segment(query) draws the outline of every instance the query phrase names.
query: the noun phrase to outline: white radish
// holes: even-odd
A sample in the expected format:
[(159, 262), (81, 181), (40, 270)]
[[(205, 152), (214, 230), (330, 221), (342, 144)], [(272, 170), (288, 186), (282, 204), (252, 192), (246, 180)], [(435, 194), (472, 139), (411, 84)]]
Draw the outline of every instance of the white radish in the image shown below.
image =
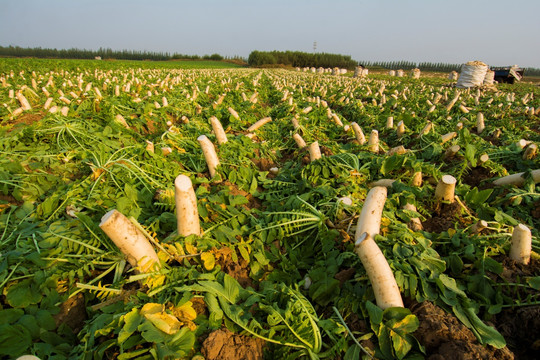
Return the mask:
[(435, 193), (435, 197), (437, 201), (446, 201), (453, 202), (455, 197), (454, 198), (455, 192), (455, 187), (457, 180), (453, 176), (449, 175), (443, 175), (441, 179), (438, 183), (436, 187)]
[[(499, 186), (511, 185), (520, 186), (524, 184), (525, 183), (524, 172), (520, 173), (518, 173), (506, 176), (498, 179), (493, 182), (494, 185)], [(537, 170), (532, 170), (531, 173), (534, 183), (539, 183), (540, 181), (540, 169), (535, 169)]]
[(225, 132), (220, 121), (214, 116), (213, 115), (210, 119), (211, 125), (216, 136), (217, 140), (220, 145), (227, 143), (228, 140)]
[[(419, 231), (423, 229), (423, 226), (419, 218), (415, 217), (416, 218), (411, 218), (409, 224), (408, 222), (408, 226), (411, 230), (415, 231)], [(405, 210), (416, 212), (417, 210), (416, 206), (412, 204), (408, 203), (402, 208)]]
[(306, 147), (307, 145), (303, 138), (302, 138), (300, 134), (296, 133), (293, 136), (293, 138), (300, 149), (302, 149)]
[(512, 235), (512, 240), (511, 247), (509, 255), (510, 258), (518, 263), (525, 265), (529, 264), (532, 248), (532, 237), (530, 229), (526, 226), (522, 224), (518, 224), (514, 229)]
[(154, 249), (144, 234), (125, 216), (117, 210), (113, 209), (105, 214), (101, 220), (100, 227), (115, 244), (126, 257), (128, 262), (134, 267), (137, 267), (140, 271), (145, 272), (152, 271), (155, 267), (159, 267), (159, 259)]
[(391, 307), (404, 307), (400, 292), (391, 269), (387, 261), (379, 248), (373, 238), (379, 233), (382, 213), (387, 194), (386, 187), (375, 187), (369, 191), (363, 206), (358, 222), (355, 235), (355, 251), (360, 258), (372, 285), (376, 300), (377, 305), (383, 309)]
[(195, 194), (192, 183), (189, 177), (184, 175), (179, 175), (175, 180), (175, 198), (178, 234), (182, 236), (188, 236), (193, 234), (198, 235), (201, 233), (200, 226), (196, 195)]
[(363, 145), (366, 141), (365, 137), (361, 128), (356, 122), (352, 122), (351, 124), (351, 128), (352, 127), (356, 137), (356, 139), (360, 145)]
[(376, 130), (372, 130), (368, 142), (368, 149), (369, 151), (374, 153), (378, 153), (379, 149), (379, 140), (378, 131)]
[(314, 142), (309, 145), (309, 146), (310, 161), (312, 162), (321, 158), (321, 153), (319, 145), (317, 141)]
[(248, 132), (252, 132), (258, 129), (262, 126), (272, 121), (271, 117), (266, 117), (264, 118), (259, 120), (248, 128), (247, 130)]
[(216, 169), (219, 164), (219, 159), (216, 152), (213, 143), (204, 135), (200, 135), (197, 139), (200, 144), (203, 151), (207, 165), (209, 169), (210, 177), (214, 177), (216, 174)]

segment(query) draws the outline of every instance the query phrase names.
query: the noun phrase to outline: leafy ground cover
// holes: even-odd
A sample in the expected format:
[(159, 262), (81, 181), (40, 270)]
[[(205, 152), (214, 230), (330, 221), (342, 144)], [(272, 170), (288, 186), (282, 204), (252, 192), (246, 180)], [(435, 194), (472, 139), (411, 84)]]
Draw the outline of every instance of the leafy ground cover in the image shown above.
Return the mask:
[[(153, 68), (154, 63), (70, 62), (7, 59), (0, 62), (0, 135), (0, 317), (0, 356), (11, 357), (32, 353), (43, 359), (172, 359), (337, 358), (420, 359), (534, 359), (539, 347), (540, 271), (539, 251), (540, 195), (531, 171), (540, 167), (531, 149), (540, 139), (538, 87), (522, 84), (459, 91), (443, 78), (411, 79), (378, 75), (360, 79), (277, 70)], [(355, 251), (355, 225), (372, 182), (391, 178), (377, 242), (392, 269), (406, 307), (379, 309), (365, 269)], [(102, 216), (113, 208), (130, 217), (152, 242), (163, 264), (160, 271), (139, 274), (98, 226)], [(177, 232), (173, 181), (180, 173), (190, 177), (195, 187), (203, 235), (182, 237)], [(527, 266), (508, 258), (513, 229), (521, 223), (531, 229), (533, 254)], [(455, 176), (457, 201), (437, 202), (433, 195), (442, 175)], [(204, 134), (214, 143), (221, 162), (212, 178), (197, 138)], [(309, 144), (318, 141), (323, 157), (311, 162), (308, 150), (298, 146), (292, 135), (298, 134)], [(368, 136), (376, 129), (380, 139), (377, 150), (360, 140), (351, 125), (355, 121)], [(522, 186), (494, 186), (493, 178), (523, 172)], [(218, 146), (209, 121), (214, 115), (226, 130), (228, 142)], [(250, 134), (246, 129), (265, 116), (273, 120)], [(486, 120), (483, 131), (476, 124), (480, 111)], [(484, 230), (474, 231), (480, 219), (486, 222)], [(31, 107), (23, 111), (22, 94)], [(422, 186), (412, 182), (421, 173)], [(410, 224), (417, 217), (422, 228)], [(405, 132), (396, 132), (401, 121)], [(414, 203), (416, 210), (402, 208)], [(339, 200), (350, 197), (351, 204)], [(394, 151), (400, 145), (407, 151)]]

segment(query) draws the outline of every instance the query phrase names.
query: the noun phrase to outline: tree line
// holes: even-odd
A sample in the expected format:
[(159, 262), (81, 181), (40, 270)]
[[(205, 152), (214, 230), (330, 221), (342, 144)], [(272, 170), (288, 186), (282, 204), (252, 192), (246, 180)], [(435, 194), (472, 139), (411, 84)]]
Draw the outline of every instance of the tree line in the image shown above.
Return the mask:
[(296, 51), (258, 51), (256, 50), (251, 52), (248, 58), (248, 63), (250, 66), (279, 65), (283, 65), (302, 68), (305, 67), (316, 67), (331, 68), (336, 67), (350, 69), (352, 70), (358, 63), (349, 56), (337, 54), (321, 53), (308, 53)]
[[(0, 46), (0, 56), (9, 57), (22, 57), (45, 58), (78, 59), (94, 59), (98, 57), (105, 59), (134, 60), (151, 60), (155, 61), (176, 60), (214, 60), (218, 61), (230, 58), (225, 58), (219, 54), (214, 54), (201, 56), (197, 55), (189, 55), (176, 53), (130, 50), (113, 50), (109, 48), (101, 48), (98, 50), (90, 50), (74, 48), (67, 49), (35, 48), (24, 48), (17, 46), (7, 46), (9, 47)], [(232, 59), (236, 59), (241, 57), (233, 57)]]

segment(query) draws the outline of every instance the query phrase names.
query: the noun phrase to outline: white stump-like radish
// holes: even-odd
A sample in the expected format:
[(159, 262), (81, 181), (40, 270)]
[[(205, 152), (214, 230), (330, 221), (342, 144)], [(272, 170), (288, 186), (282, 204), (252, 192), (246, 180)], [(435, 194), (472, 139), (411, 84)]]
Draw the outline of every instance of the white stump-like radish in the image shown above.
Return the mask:
[(444, 143), (452, 139), (457, 136), (457, 133), (455, 132), (452, 132), (445, 134), (441, 136), (441, 140), (443, 144)]
[(300, 126), (300, 125), (297, 118), (295, 117), (294, 116), (291, 120), (291, 122), (295, 130), (301, 127)]
[(479, 220), (478, 222), (473, 225), (472, 225), (470, 229), (473, 234), (477, 234), (481, 232), (483, 230), (488, 227), (488, 223), (487, 222), (483, 220)]
[(236, 119), (239, 120), (239, 116), (237, 112), (231, 107), (229, 107), (228, 110), (231, 115)]
[(392, 129), (393, 127), (394, 122), (394, 118), (391, 116), (390, 115), (387, 119), (386, 128), (388, 129)]
[(21, 106), (22, 109), (26, 111), (27, 110), (31, 110), (31, 105), (23, 94), (19, 92), (17, 92), (16, 95), (17, 100), (20, 102)]
[(43, 110), (48, 110), (52, 104), (53, 100), (53, 98), (52, 97), (48, 97), (46, 101), (43, 108), (45, 109)]
[(487, 154), (483, 154), (479, 157), (478, 161), (478, 165), (481, 165), (485, 163), (489, 160), (489, 155)]
[(453, 176), (449, 175), (443, 175), (441, 179), (438, 183), (436, 187), (435, 193), (435, 197), (437, 201), (446, 201), (453, 202), (454, 200), (455, 187), (457, 180)]
[(522, 224), (518, 224), (514, 229), (512, 236), (512, 240), (511, 247), (509, 255), (510, 258), (518, 263), (525, 265), (529, 264), (532, 248), (532, 237), (530, 229), (526, 226)]
[(369, 151), (374, 153), (378, 153), (379, 149), (379, 140), (378, 131), (376, 130), (372, 130), (368, 142), (368, 149)]
[[(415, 231), (418, 231), (423, 230), (423, 226), (419, 218), (411, 218), (409, 224), (408, 222), (408, 226), (411, 230)], [(405, 210), (416, 212), (417, 210), (416, 206), (412, 204), (408, 203), (402, 208)]]
[(537, 155), (538, 151), (538, 146), (535, 144), (530, 144), (525, 150), (522, 157), (525, 160), (530, 160), (534, 159)]
[(220, 121), (214, 116), (213, 115), (210, 119), (211, 125), (216, 136), (217, 140), (220, 145), (227, 143), (228, 140), (225, 132)]
[(159, 266), (159, 259), (154, 249), (144, 234), (125, 216), (117, 210), (113, 209), (105, 214), (101, 220), (100, 227), (115, 244), (126, 257), (128, 262), (134, 267), (136, 267), (142, 272), (152, 271)]
[(369, 191), (363, 206), (358, 222), (355, 235), (355, 251), (360, 258), (372, 285), (376, 300), (377, 305), (383, 309), (391, 307), (404, 307), (400, 292), (390, 266), (379, 248), (373, 238), (379, 233), (382, 213), (388, 190), (384, 187), (375, 187)]
[(247, 132), (252, 132), (258, 129), (262, 126), (272, 121), (272, 118), (270, 117), (266, 117), (262, 119), (261, 119), (252, 125), (247, 129)]
[(151, 152), (149, 153), (154, 153), (154, 145), (152, 141), (146, 140), (146, 151)]
[(420, 171), (414, 173), (411, 181), (411, 185), (415, 187), (421, 187), (422, 185), (423, 180), (422, 177), (422, 172)]
[(307, 113), (311, 112), (312, 108), (313, 107), (309, 106), (305, 108), (302, 110), (303, 115), (304, 114), (308, 114)]
[(335, 123), (338, 126), (343, 127), (343, 123), (342, 122), (339, 118), (334, 112), (332, 115), (332, 119)]
[(197, 139), (200, 144), (203, 151), (208, 168), (209, 169), (210, 177), (214, 177), (216, 174), (216, 169), (219, 164), (219, 159), (216, 152), (213, 143), (204, 135), (200, 135)]
[(424, 128), (422, 130), (420, 134), (420, 136), (423, 135), (425, 135), (429, 133), (432, 128), (432, 122), (428, 121)]
[(451, 145), (445, 152), (445, 156), (444, 154), (445, 159), (450, 159), (454, 157), (459, 151), (461, 149), (459, 145)]
[(393, 183), (396, 181), (393, 179), (381, 179), (377, 180), (368, 184), (369, 187), (382, 187), (389, 188), (393, 186)]
[(407, 153), (407, 149), (402, 145), (390, 149), (387, 153), (387, 156), (398, 155), (402, 155)]
[(351, 124), (351, 128), (352, 127), (356, 137), (356, 139), (360, 145), (363, 145), (366, 141), (365, 137), (361, 128), (356, 122), (352, 122)]
[(525, 140), (526, 139), (521, 139), (516, 143), (516, 147), (517, 146), (522, 149), (529, 145), (530, 143), (531, 145), (531, 141)]
[(177, 224), (178, 234), (182, 236), (188, 236), (194, 234), (199, 236), (201, 231), (200, 228), (199, 215), (197, 205), (197, 200), (190, 177), (183, 175), (179, 175), (175, 180), (175, 197)]
[(122, 115), (119, 114), (115, 116), (115, 121), (117, 122), (126, 128), (129, 129), (129, 125), (127, 123), (125, 119)]
[(402, 137), (404, 135), (405, 131), (405, 126), (403, 121), (399, 121), (401, 122), (398, 122), (396, 131), (398, 138)]
[(314, 142), (309, 145), (309, 146), (310, 161), (312, 162), (321, 158), (321, 153), (319, 145), (317, 141)]
[(484, 117), (483, 113), (479, 112), (477, 115), (477, 120), (476, 124), (477, 128), (477, 133), (479, 134), (483, 132), (485, 128)]
[(306, 147), (307, 145), (303, 138), (297, 133), (296, 132), (293, 136), (293, 138), (300, 149), (302, 149)]
[[(523, 177), (525, 173), (521, 172), (523, 173), (518, 173), (506, 176), (498, 179), (493, 182), (493, 184), (497, 186), (512, 185), (519, 186), (524, 184), (525, 182), (525, 178)], [(534, 183), (539, 183), (540, 181), (540, 169), (535, 170), (531, 171), (531, 173)]]

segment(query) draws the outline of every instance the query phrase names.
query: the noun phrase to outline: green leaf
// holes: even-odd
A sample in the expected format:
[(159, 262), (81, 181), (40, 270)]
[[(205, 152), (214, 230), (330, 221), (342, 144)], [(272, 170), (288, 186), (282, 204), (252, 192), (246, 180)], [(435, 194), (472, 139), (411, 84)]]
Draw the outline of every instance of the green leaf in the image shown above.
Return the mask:
[(134, 309), (128, 313), (124, 315), (124, 325), (120, 331), (118, 335), (118, 343), (121, 344), (129, 338), (137, 329), (143, 319), (143, 318), (139, 313), (139, 309)]
[(49, 311), (43, 310), (38, 310), (35, 316), (37, 323), (41, 328), (46, 330), (48, 331), (52, 331), (56, 329), (56, 323), (53, 316), (52, 315)]
[(36, 304), (40, 302), (42, 298), (42, 295), (38, 287), (34, 282), (33, 279), (25, 279), (7, 288), (6, 299), (10, 306), (17, 308), (24, 308), (32, 304)]
[(10, 325), (4, 324), (0, 326), (0, 355), (11, 356), (9, 357), (16, 358), (24, 352), (28, 350), (32, 343), (32, 338), (30, 332), (21, 325)]
[(469, 162), (470, 162), (472, 167), (476, 167), (476, 164), (477, 162), (475, 154), (476, 154), (476, 148), (475, 146), (471, 144), (467, 144), (465, 147), (465, 159)]
[(136, 328), (141, 332), (142, 337), (147, 341), (153, 343), (161, 343), (167, 340), (168, 335), (158, 329), (149, 321), (145, 321)]
[(453, 312), (460, 321), (473, 331), (475, 335), (482, 344), (488, 344), (498, 349), (500, 349), (506, 346), (506, 342), (503, 336), (494, 328), (486, 325), (476, 314), (473, 308), (469, 306), (462, 306), (458, 304), (458, 305), (452, 307)]
[(369, 318), (371, 323), (377, 325), (382, 323), (383, 317), (383, 310), (374, 304), (370, 301), (366, 301), (366, 309), (368, 312)]
[(396, 169), (400, 169), (404, 166), (406, 159), (407, 158), (403, 156), (393, 155), (391, 156), (386, 158), (383, 162), (380, 171), (382, 175), (386, 175)]
[(526, 280), (528, 285), (532, 287), (532, 288), (536, 290), (540, 290), (540, 276), (535, 276), (537, 277), (533, 277), (529, 278)]
[(440, 274), (438, 279), (436, 281), (438, 285), (441, 290), (444, 290), (445, 287), (458, 295), (465, 297), (467, 297), (467, 295), (462, 291), (464, 290), (459, 289), (456, 283), (455, 279), (451, 278), (448, 276), (444, 274)]
[(6, 324), (12, 324), (16, 322), (20, 317), (24, 315), (24, 311), (20, 309), (13, 309), (12, 308), (8, 309), (0, 310), (0, 319)]

